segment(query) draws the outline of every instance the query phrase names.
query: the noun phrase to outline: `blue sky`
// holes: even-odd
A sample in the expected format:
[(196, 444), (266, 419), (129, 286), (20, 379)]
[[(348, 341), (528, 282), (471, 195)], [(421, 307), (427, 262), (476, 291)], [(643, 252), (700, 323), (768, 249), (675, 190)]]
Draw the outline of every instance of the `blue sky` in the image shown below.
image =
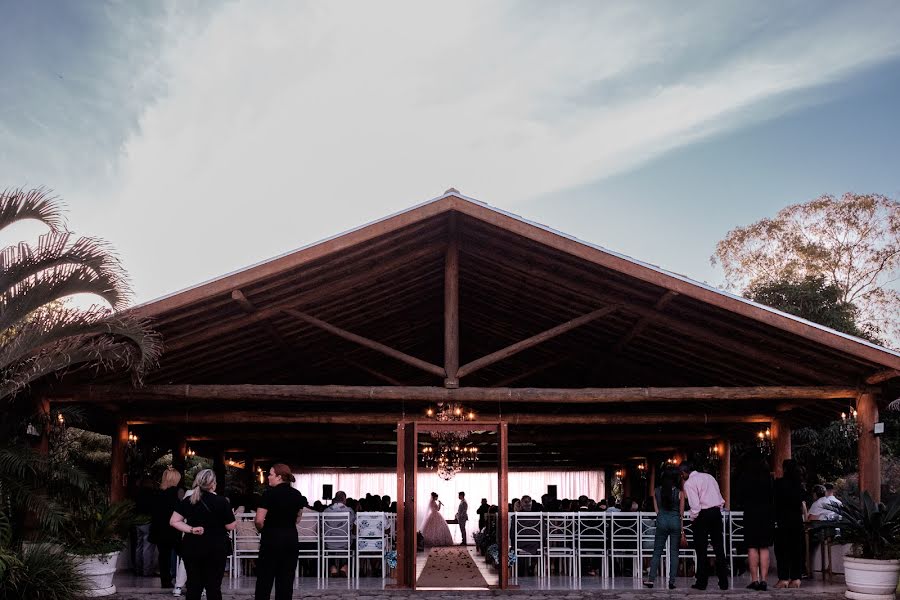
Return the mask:
[(874, 192), (900, 197), (900, 121), (895, 107), (900, 85), (900, 4), (893, 2), (672, 3), (416, 2), (171, 2), (149, 3), (0, 0), (0, 187), (47, 185), (67, 201), (73, 230), (107, 238), (119, 249), (141, 301), (202, 281), (421, 202), (452, 186), (471, 196), (609, 248), (713, 284), (722, 282), (708, 261), (717, 240), (732, 228), (825, 193)]

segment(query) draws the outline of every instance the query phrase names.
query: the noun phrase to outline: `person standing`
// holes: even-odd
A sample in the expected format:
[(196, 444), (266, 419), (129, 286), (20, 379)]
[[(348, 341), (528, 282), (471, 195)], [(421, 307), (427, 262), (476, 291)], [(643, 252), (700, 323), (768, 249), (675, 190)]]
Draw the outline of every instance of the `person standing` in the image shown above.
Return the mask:
[(161, 584), (161, 588), (168, 589), (173, 588), (173, 584), (175, 560), (174, 552), (181, 536), (169, 526), (171, 517), (180, 499), (182, 492), (179, 486), (182, 474), (170, 465), (163, 473), (160, 484), (160, 491), (153, 496), (149, 537), (150, 542), (156, 544), (158, 551), (158, 562)]
[(181, 553), (187, 572), (187, 600), (200, 600), (205, 589), (207, 600), (222, 600), (221, 586), (227, 554), (226, 543), (228, 532), (236, 528), (236, 521), (227, 498), (216, 494), (216, 475), (211, 469), (203, 469), (195, 476), (192, 494), (180, 501), (170, 519), (171, 528), (184, 534), (181, 545)]
[(277, 463), (270, 468), (268, 475), (268, 488), (263, 494), (257, 510), (254, 522), (261, 535), (255, 592), (255, 600), (269, 600), (274, 585), (275, 591), (275, 600), (290, 600), (291, 596), (298, 559), (298, 534), (296, 526), (298, 515), (303, 506), (305, 500), (302, 494), (290, 485), (295, 479), (287, 464)]
[(465, 499), (465, 492), (460, 491), (458, 495), (460, 502), (456, 516), (460, 530), (462, 540), (460, 544), (462, 546), (467, 546), (467, 539), (466, 526), (468, 518), (468, 505)]
[(776, 584), (775, 588), (799, 588), (804, 567), (804, 525), (806, 508), (804, 498), (801, 469), (794, 459), (784, 459), (783, 464), (783, 476), (775, 481), (775, 512), (776, 520), (775, 541), (776, 566), (779, 580)]
[(727, 590), (729, 586), (728, 579), (728, 568), (724, 551), (722, 509), (724, 503), (718, 483), (712, 475), (698, 471), (688, 462), (682, 462), (680, 466), (681, 475), (684, 481), (684, 492), (690, 507), (690, 515), (693, 523), (694, 547), (697, 557), (697, 565), (696, 582), (690, 587), (700, 590), (706, 590), (709, 577), (709, 569), (707, 543), (711, 544), (715, 554), (715, 564), (720, 590)]
[(773, 544), (775, 533), (774, 487), (772, 477), (767, 464), (761, 457), (755, 457), (748, 462), (747, 467), (738, 484), (738, 495), (744, 507), (744, 532), (748, 555), (749, 571), (751, 582), (746, 588), (759, 591), (767, 591), (767, 577), (770, 562), (769, 547)]
[(669, 545), (669, 567), (668, 588), (675, 589), (675, 578), (678, 570), (679, 546), (682, 532), (685, 497), (680, 485), (681, 478), (678, 472), (673, 469), (668, 469), (661, 478), (661, 485), (654, 490), (654, 508), (657, 513), (656, 528), (653, 552), (648, 579), (643, 583), (647, 587), (652, 588), (659, 569), (661, 557), (667, 541)]

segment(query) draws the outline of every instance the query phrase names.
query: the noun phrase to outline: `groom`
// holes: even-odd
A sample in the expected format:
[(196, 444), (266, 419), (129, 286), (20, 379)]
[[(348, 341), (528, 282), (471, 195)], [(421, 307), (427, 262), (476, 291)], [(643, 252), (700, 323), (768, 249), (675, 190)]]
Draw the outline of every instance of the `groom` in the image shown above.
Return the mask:
[(456, 517), (460, 530), (462, 539), (461, 546), (467, 546), (466, 524), (468, 519), (467, 512), (468, 514), (468, 506), (465, 497), (465, 492), (459, 492), (459, 498), (460, 502)]

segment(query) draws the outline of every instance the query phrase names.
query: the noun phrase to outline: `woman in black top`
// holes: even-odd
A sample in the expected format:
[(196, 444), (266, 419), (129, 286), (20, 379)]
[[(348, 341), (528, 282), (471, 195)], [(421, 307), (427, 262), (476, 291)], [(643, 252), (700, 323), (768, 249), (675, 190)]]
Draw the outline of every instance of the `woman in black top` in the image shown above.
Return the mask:
[(804, 520), (805, 506), (801, 472), (798, 464), (792, 458), (783, 461), (783, 477), (775, 480), (775, 511), (777, 527), (775, 533), (775, 549), (778, 577), (776, 588), (799, 588), (804, 565)]
[(257, 530), (261, 531), (261, 538), (258, 562), (255, 600), (269, 600), (273, 585), (275, 589), (275, 600), (290, 600), (298, 558), (298, 536), (296, 525), (298, 514), (302, 507), (304, 498), (301, 493), (289, 484), (295, 480), (288, 465), (277, 463), (270, 468), (268, 476), (269, 487), (263, 494), (256, 513), (255, 522)]
[(236, 527), (235, 518), (227, 498), (215, 495), (216, 477), (212, 470), (204, 469), (197, 474), (194, 481), (192, 494), (181, 501), (170, 519), (170, 526), (185, 534), (181, 546), (181, 553), (187, 573), (187, 600), (200, 600), (202, 591), (206, 590), (207, 600), (221, 600), (222, 596), (221, 587), (227, 554), (226, 543), (228, 532)]
[(770, 561), (768, 548), (773, 542), (775, 535), (774, 489), (772, 477), (767, 464), (758, 456), (749, 459), (743, 474), (738, 483), (738, 494), (744, 509), (744, 529), (751, 581), (747, 588), (764, 592), (767, 588), (767, 577)]
[(159, 569), (162, 588), (173, 588), (174, 551), (181, 536), (169, 526), (170, 519), (182, 495), (182, 490), (179, 486), (182, 474), (170, 465), (163, 473), (160, 484), (160, 489), (153, 497), (151, 501), (151, 520), (149, 541), (157, 546), (158, 551)]

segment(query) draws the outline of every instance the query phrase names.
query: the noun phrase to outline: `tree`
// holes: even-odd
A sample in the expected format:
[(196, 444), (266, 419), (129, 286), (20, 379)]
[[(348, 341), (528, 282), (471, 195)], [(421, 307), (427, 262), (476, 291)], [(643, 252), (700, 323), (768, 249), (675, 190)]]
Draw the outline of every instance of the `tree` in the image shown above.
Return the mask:
[(731, 230), (717, 245), (712, 262), (722, 264), (728, 288), (745, 291), (754, 287), (780, 281), (803, 281), (807, 276), (824, 277), (826, 285), (834, 285), (839, 292), (838, 301), (858, 306), (862, 330), (882, 331), (890, 344), (900, 344), (900, 293), (896, 287), (897, 276), (900, 271), (900, 202), (882, 195), (846, 193), (840, 199), (827, 195), (808, 202), (789, 206), (779, 211), (774, 218), (766, 218), (749, 225)]
[(851, 335), (869, 340), (875, 343), (881, 343), (877, 336), (877, 332), (871, 324), (857, 325), (860, 318), (860, 311), (853, 303), (842, 300), (843, 293), (836, 284), (826, 282), (824, 275), (808, 275), (801, 280), (780, 280), (763, 282), (751, 285), (745, 292), (746, 296), (752, 300), (778, 309), (782, 311)]
[[(45, 531), (56, 532), (65, 524), (66, 510), (54, 497), (54, 491), (79, 492), (88, 488), (84, 473), (73, 465), (62, 465), (28, 447), (27, 430), (47, 431), (57, 424), (46, 414), (36, 414), (26, 390), (41, 380), (61, 372), (88, 368), (129, 370), (136, 383), (156, 362), (161, 350), (160, 338), (142, 320), (121, 311), (131, 296), (124, 271), (108, 244), (96, 238), (75, 237), (66, 229), (60, 203), (44, 190), (0, 190), (0, 232), (22, 220), (37, 220), (50, 230), (33, 246), (24, 241), (0, 251), (0, 400), (4, 417), (0, 423), (0, 514), (13, 530), (8, 539), (20, 540), (26, 511)], [(74, 294), (90, 294), (102, 303), (81, 309), (65, 301)]]

